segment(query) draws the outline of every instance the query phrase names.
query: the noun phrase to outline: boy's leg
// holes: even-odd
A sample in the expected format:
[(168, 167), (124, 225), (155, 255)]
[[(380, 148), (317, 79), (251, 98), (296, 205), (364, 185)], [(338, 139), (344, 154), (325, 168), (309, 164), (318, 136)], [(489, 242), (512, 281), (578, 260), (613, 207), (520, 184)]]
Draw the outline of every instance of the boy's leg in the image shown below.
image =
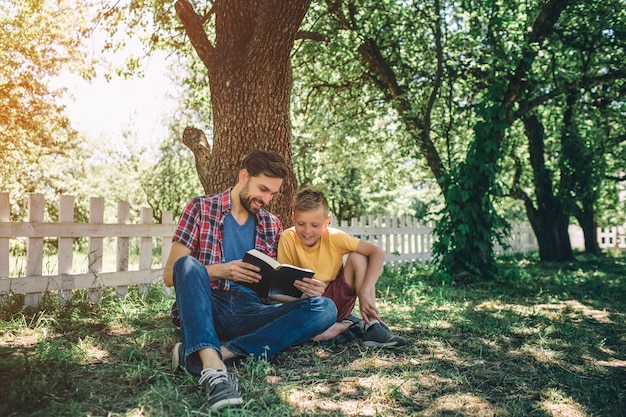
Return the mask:
[(350, 316), (355, 305), (357, 296), (354, 288), (346, 282), (345, 272), (345, 268), (342, 268), (338, 274), (335, 280), (330, 283), (322, 296), (332, 299), (337, 309), (337, 313), (336, 322), (328, 329), (324, 332), (316, 336), (313, 340), (321, 341), (325, 341), (333, 339), (342, 334), (355, 323), (355, 320), (346, 319)]
[[(362, 338), (364, 344), (369, 347), (386, 347), (401, 346), (406, 344), (406, 340), (399, 336), (392, 334), (386, 324), (375, 319), (365, 326)], [(344, 270), (346, 284), (350, 286), (357, 293), (364, 282), (366, 269), (368, 264), (368, 259), (364, 256), (358, 253), (352, 252), (348, 256)]]
[(344, 268), (344, 278), (346, 283), (356, 294), (363, 284), (368, 264), (368, 260), (365, 256), (355, 252), (351, 252), (348, 256)]

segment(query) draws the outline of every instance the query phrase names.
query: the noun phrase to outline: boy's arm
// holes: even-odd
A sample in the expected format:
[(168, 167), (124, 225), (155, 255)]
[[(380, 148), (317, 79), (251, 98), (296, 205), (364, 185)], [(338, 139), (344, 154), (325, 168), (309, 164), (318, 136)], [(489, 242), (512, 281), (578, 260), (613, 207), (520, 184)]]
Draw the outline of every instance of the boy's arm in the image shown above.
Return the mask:
[(385, 254), (381, 249), (369, 242), (361, 240), (357, 247), (356, 252), (368, 258), (367, 266), (364, 279), (360, 288), (356, 289), (359, 300), (359, 306), (362, 317), (368, 324), (371, 319), (381, 320), (376, 304), (376, 292), (375, 285), (382, 270), (385, 259)]

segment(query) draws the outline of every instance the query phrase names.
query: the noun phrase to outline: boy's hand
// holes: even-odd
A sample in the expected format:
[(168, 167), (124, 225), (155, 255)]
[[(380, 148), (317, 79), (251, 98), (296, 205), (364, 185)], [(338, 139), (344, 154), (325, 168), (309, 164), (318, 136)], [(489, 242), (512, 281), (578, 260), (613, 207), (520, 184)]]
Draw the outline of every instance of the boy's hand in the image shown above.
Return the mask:
[(302, 280), (298, 280), (294, 282), (294, 286), (298, 289), (303, 292), (304, 295), (308, 297), (317, 296), (321, 296), (324, 292), (326, 288), (326, 284), (322, 281), (318, 280), (314, 278), (303, 278)]
[(382, 321), (379, 314), (378, 310), (376, 306), (376, 300), (374, 295), (370, 292), (366, 292), (359, 295), (359, 307), (361, 315), (364, 321), (368, 324), (371, 320), (376, 319), (379, 321)]

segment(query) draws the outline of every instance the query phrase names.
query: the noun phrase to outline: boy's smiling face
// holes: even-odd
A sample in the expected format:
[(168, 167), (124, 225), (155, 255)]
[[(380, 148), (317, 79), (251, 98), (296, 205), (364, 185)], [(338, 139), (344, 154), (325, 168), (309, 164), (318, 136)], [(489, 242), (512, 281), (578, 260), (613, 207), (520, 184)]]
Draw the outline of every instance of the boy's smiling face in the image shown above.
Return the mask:
[(293, 213), (293, 218), (296, 235), (304, 245), (311, 247), (315, 245), (320, 239), (324, 229), (325, 229), (330, 221), (330, 217), (326, 215), (323, 208), (319, 207), (318, 209), (306, 211), (297, 211)]

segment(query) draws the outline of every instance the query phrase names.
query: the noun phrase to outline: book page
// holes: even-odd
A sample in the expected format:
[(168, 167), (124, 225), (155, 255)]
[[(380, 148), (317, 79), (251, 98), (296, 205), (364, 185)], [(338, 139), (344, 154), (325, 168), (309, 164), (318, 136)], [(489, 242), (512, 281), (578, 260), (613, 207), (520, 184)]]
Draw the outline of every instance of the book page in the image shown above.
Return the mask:
[(265, 254), (255, 249), (253, 249), (246, 252), (258, 258), (263, 261), (269, 265), (274, 269), (278, 269), (281, 265), (276, 260)]

